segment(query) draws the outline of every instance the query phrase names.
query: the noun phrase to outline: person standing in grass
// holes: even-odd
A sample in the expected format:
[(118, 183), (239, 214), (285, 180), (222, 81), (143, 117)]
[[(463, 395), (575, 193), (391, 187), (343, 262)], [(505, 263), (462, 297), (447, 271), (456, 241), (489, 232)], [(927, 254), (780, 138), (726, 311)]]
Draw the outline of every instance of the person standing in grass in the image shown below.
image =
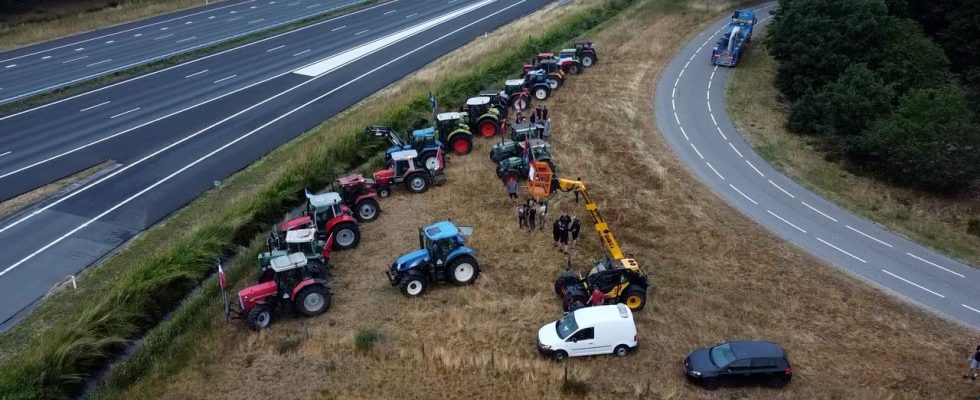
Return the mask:
[(537, 208), (535, 200), (532, 198), (528, 199), (527, 208), (529, 233), (535, 229), (536, 220)]
[(554, 221), (553, 226), (553, 231), (554, 247), (559, 247), (560, 241), (561, 227), (561, 223), (565, 214), (564, 210), (559, 217)]
[(559, 219), (559, 242), (560, 248), (562, 252), (568, 254), (569, 230), (571, 222), (571, 218), (567, 213), (563, 213), (563, 214)]
[(539, 119), (548, 120), (549, 120), (549, 111), (546, 105), (541, 110), (541, 114), (539, 115)]
[(538, 220), (539, 230), (542, 230), (546, 223), (546, 218), (548, 209), (548, 205), (546, 200), (542, 200), (539, 204), (538, 211)]
[(969, 368), (963, 376), (963, 379), (967, 379), (976, 380), (977, 375), (980, 370), (980, 345), (978, 345), (968, 360), (969, 364)]
[(518, 185), (516, 179), (510, 179), (505, 183), (508, 193), (509, 198), (514, 199), (516, 204), (518, 197), (517, 193)]
[(569, 230), (571, 237), (571, 247), (573, 248), (576, 246), (581, 227), (581, 221), (579, 216), (573, 217), (570, 225)]
[(525, 227), (526, 223), (526, 215), (525, 204), (519, 204), (516, 209), (519, 224), (519, 228), (523, 229)]

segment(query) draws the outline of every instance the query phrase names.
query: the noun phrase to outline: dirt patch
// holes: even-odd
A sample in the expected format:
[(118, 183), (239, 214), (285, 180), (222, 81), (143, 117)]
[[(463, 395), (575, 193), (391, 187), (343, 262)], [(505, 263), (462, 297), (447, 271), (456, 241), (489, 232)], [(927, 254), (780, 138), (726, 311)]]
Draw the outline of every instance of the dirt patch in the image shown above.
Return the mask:
[(51, 196), (70, 189), (70, 187), (74, 186), (100, 172), (116, 164), (112, 161), (106, 161), (82, 171), (28, 192), (2, 202), (0, 202), (0, 220), (1, 220), (27, 207)]
[[(652, 277), (654, 293), (647, 308), (636, 315), (642, 349), (627, 358), (599, 357), (572, 360), (564, 366), (539, 358), (533, 347), (537, 328), (561, 315), (551, 284), (566, 263), (546, 232), (519, 231), (512, 205), (485, 155), (492, 142), (478, 139), (473, 155), (453, 158), (447, 172), (450, 182), (423, 195), (397, 194), (381, 203), (385, 211), (377, 221), (362, 226), (365, 239), (356, 250), (334, 253), (334, 305), (326, 315), (311, 319), (286, 317), (265, 333), (253, 334), (238, 324), (221, 325), (193, 345), (196, 354), (176, 374), (154, 375), (132, 388), (131, 397), (183, 399), (206, 393), (212, 398), (501, 398), (812, 399), (907, 399), (964, 398), (976, 388), (958, 378), (975, 334), (912, 308), (806, 256), (731, 209), (688, 173), (666, 146), (653, 119), (652, 93), (658, 75), (679, 46), (716, 14), (666, 1), (647, 1), (594, 36), (602, 58), (598, 66), (571, 78), (548, 105), (556, 119), (553, 146), (562, 176), (583, 177), (624, 247)], [(415, 227), (446, 218), (477, 227), (471, 243), (478, 251), (484, 274), (471, 287), (436, 286), (421, 299), (405, 299), (381, 274), (396, 254), (416, 247)], [(707, 392), (686, 384), (680, 363), (690, 350), (721, 340), (763, 338), (783, 343), (795, 365), (796, 379), (784, 390), (749, 388)], [(603, 254), (597, 237), (587, 229), (571, 262), (577, 269)], [(586, 215), (570, 194), (553, 196), (553, 211), (565, 209)], [(378, 335), (370, 348), (358, 348), (356, 337), (366, 330)]]

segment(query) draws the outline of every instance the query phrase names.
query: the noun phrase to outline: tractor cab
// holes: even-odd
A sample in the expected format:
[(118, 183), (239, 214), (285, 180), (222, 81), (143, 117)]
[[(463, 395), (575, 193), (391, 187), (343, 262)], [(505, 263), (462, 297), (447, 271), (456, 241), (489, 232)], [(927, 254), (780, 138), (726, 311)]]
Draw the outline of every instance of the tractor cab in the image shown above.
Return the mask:
[(753, 11), (747, 10), (735, 10), (730, 20), (730, 23), (735, 24), (746, 26), (753, 26), (757, 24), (757, 20)]
[(303, 254), (306, 258), (306, 267), (313, 276), (325, 279), (327, 265), (328, 267), (333, 241), (333, 236), (323, 240), (316, 236), (316, 230), (308, 228), (287, 231), (285, 236), (286, 250), (275, 250), (271, 252), (264, 252), (259, 255), (259, 282), (267, 282), (273, 279), (274, 272), (271, 268), (272, 261), (286, 255)]
[(562, 70), (572, 74), (577, 74), (581, 73), (583, 66), (580, 59), (576, 56), (577, 51), (573, 48), (560, 50), (554, 58)]
[(522, 123), (520, 124), (515, 124), (511, 125), (510, 133), (510, 137), (512, 141), (522, 142), (529, 138), (534, 139), (540, 139), (547, 140), (548, 138), (544, 136), (544, 126), (537, 123)]
[(378, 195), (375, 189), (374, 182), (364, 178), (362, 174), (352, 174), (337, 179), (331, 186), (338, 192), (344, 204), (354, 211), (353, 215), (360, 222), (367, 222), (372, 221), (377, 218), (381, 210), (378, 200)]
[(445, 183), (446, 179), (442, 171), (443, 160), (436, 156), (437, 164), (434, 169), (429, 169), (418, 166), (417, 159), (419, 155), (416, 151), (410, 149), (391, 153), (391, 161), (386, 169), (375, 172), (373, 176), (378, 194), (382, 197), (388, 197), (391, 193), (392, 187), (397, 184), (404, 183), (407, 189), (414, 193), (426, 192), (430, 185), (440, 185)]
[(479, 265), (475, 258), (475, 251), (465, 246), (468, 236), (472, 235), (474, 228), (464, 226), (458, 227), (451, 222), (443, 221), (418, 229), (419, 249), (399, 255), (386, 272), (392, 286), (399, 286), (403, 294), (412, 297), (422, 295), (429, 282), (451, 282), (458, 285), (465, 285), (474, 282), (479, 273)]
[(307, 256), (298, 252), (272, 258), (267, 266), (271, 279), (238, 291), (241, 313), (246, 315), (246, 324), (255, 331), (268, 327), (279, 309), (292, 307), (299, 313), (308, 317), (324, 313), (330, 306), (330, 294), (325, 281), (314, 271), (310, 270)]
[(470, 130), (470, 125), (467, 123), (468, 117), (467, 113), (461, 112), (448, 112), (436, 114), (436, 125), (435, 130), (437, 134), (437, 138), (439, 142), (448, 144), (449, 148), (456, 154), (461, 155), (469, 154), (472, 150), (472, 133)]
[(481, 90), (477, 96), (490, 98), (490, 105), (499, 111), (502, 119), (506, 119), (508, 109), (510, 104), (508, 99), (509, 97), (505, 91), (491, 90)]
[(609, 259), (596, 260), (591, 269), (582, 274), (570, 271), (561, 274), (555, 283), (555, 293), (562, 297), (562, 308), (566, 311), (570, 311), (587, 304), (591, 291), (597, 289), (604, 294), (605, 303), (623, 303), (635, 312), (645, 307), (649, 282), (648, 277), (640, 271), (637, 263), (632, 259), (613, 260)]
[(311, 216), (314, 223), (314, 227), (322, 232), (327, 222), (334, 218), (344, 215), (350, 215), (352, 214), (349, 208), (343, 204), (341, 196), (335, 192), (329, 192), (327, 193), (312, 195), (308, 197), (307, 208), (307, 214)]
[(501, 113), (497, 108), (492, 106), (491, 97), (481, 96), (469, 98), (464, 106), (466, 113), (466, 123), (471, 127), (483, 137), (491, 137), (497, 134), (500, 128)]
[(402, 138), (393, 128), (386, 126), (369, 126), (365, 128), (365, 135), (386, 139), (391, 146), (386, 149), (385, 158), (385, 164), (391, 163), (391, 154), (398, 151), (411, 149), (417, 151), (420, 155), (417, 160), (417, 162), (429, 169), (435, 168), (436, 164), (435, 158), (440, 147), (441, 143), (435, 139), (435, 132), (433, 128), (422, 129), (413, 131), (407, 140)]
[(575, 40), (573, 46), (576, 52), (575, 55), (581, 62), (582, 66), (587, 68), (593, 66), (598, 61), (598, 57), (591, 40), (581, 40)]
[(509, 79), (505, 81), (505, 87), (504, 91), (508, 96), (512, 96), (513, 94), (521, 92), (525, 89), (525, 79)]
[(550, 159), (550, 154), (549, 150), (550, 144), (542, 139), (531, 139), (528, 141), (520, 141), (506, 140), (494, 145), (490, 151), (490, 157), (492, 161), (497, 162), (509, 158), (522, 156), (526, 150), (524, 149), (529, 145), (533, 152), (535, 159)]
[(559, 84), (555, 77), (549, 77), (543, 69), (538, 69), (530, 71), (524, 75), (524, 85), (537, 100), (544, 100), (548, 98), (554, 88), (557, 88)]
[(333, 248), (342, 249), (348, 249), (356, 246), (360, 238), (359, 228), (350, 208), (343, 203), (339, 193), (331, 192), (320, 194), (313, 194), (308, 191), (306, 193), (307, 201), (305, 215), (292, 219), (281, 224), (279, 228), (280, 238), (285, 238), (292, 230), (313, 228), (318, 239), (327, 240), (329, 236), (333, 236)]

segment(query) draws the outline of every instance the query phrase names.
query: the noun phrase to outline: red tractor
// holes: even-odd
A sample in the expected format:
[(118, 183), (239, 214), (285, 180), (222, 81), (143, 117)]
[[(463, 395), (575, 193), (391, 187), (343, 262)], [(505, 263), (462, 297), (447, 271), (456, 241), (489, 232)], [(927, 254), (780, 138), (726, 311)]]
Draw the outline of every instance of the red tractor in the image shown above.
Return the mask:
[(432, 170), (418, 166), (415, 160), (418, 156), (417, 151), (409, 149), (391, 153), (391, 161), (387, 168), (373, 173), (377, 192), (382, 197), (388, 197), (391, 193), (393, 185), (404, 184), (407, 189), (414, 193), (423, 193), (431, 186), (444, 184), (446, 179), (442, 171), (444, 161), (441, 154), (439, 155), (437, 168)]
[(574, 42), (574, 47), (576, 51), (575, 57), (581, 61), (582, 66), (587, 68), (593, 66), (598, 60), (597, 54), (593, 46), (593, 42), (590, 40), (579, 39)]
[(353, 216), (360, 222), (369, 222), (375, 220), (381, 211), (378, 199), (379, 198), (374, 185), (360, 174), (353, 174), (339, 178), (334, 182), (335, 186), (339, 186), (339, 193), (342, 200), (343, 204), (353, 210)]
[(306, 195), (308, 200), (305, 215), (287, 221), (280, 225), (280, 237), (285, 238), (287, 232), (291, 230), (312, 228), (316, 229), (317, 237), (324, 240), (329, 236), (333, 235), (333, 249), (347, 249), (356, 247), (360, 239), (360, 233), (358, 224), (351, 211), (343, 202), (340, 195), (336, 192), (332, 192), (314, 195), (307, 191)]
[(504, 93), (507, 97), (508, 103), (516, 109), (514, 110), (521, 111), (527, 109), (530, 104), (530, 89), (525, 86), (525, 79), (509, 79), (505, 81)]
[(272, 274), (272, 279), (243, 289), (239, 291), (239, 305), (248, 327), (257, 331), (267, 328), (280, 311), (292, 309), (302, 315), (308, 317), (319, 315), (327, 311), (331, 303), (331, 294), (325, 280), (318, 274), (314, 273), (309, 269), (307, 256), (298, 252), (271, 259), (268, 267)]

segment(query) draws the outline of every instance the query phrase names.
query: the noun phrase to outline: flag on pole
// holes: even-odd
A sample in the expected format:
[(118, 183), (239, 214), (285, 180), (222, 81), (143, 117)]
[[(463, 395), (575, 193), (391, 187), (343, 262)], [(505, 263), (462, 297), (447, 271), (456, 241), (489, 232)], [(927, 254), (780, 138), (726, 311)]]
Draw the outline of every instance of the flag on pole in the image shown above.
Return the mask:
[(438, 146), (437, 150), (437, 154), (436, 156), (438, 164), (436, 169), (441, 171), (444, 167), (444, 155), (442, 150), (442, 146)]
[(220, 257), (217, 261), (217, 265), (219, 284), (222, 289), (225, 289), (227, 285), (227, 279), (222, 267), (222, 263), (220, 259)]

